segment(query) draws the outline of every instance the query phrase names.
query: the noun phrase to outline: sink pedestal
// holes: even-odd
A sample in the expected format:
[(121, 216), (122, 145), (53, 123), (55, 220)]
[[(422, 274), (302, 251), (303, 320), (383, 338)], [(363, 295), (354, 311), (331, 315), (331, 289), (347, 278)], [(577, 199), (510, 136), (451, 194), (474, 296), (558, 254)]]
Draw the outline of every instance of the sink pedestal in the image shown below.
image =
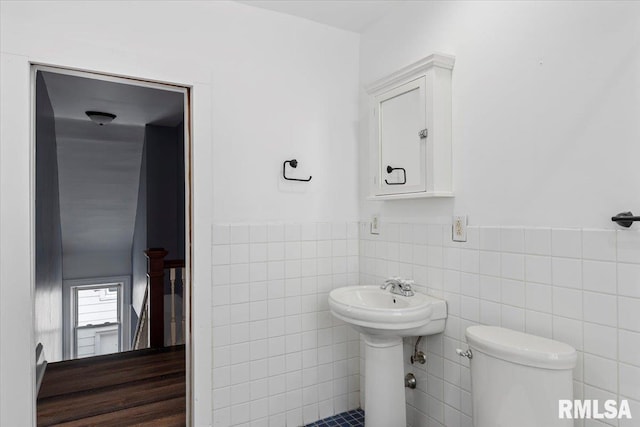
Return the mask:
[(406, 426), (406, 417), (403, 352), (402, 337), (383, 337), (364, 334), (365, 347), (365, 427), (388, 427), (395, 426), (402, 427)]

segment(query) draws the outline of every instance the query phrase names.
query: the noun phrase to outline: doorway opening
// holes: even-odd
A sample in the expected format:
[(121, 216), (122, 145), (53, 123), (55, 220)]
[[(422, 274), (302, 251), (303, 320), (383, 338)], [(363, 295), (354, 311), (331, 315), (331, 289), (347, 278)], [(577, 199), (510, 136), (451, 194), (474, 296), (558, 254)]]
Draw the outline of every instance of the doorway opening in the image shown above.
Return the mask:
[[(190, 194), (189, 88), (46, 66), (33, 66), (35, 156), (35, 264), (34, 333), (43, 369), (37, 369), (37, 400), (38, 426), (64, 422), (93, 423), (107, 417), (115, 422), (140, 415), (139, 422), (152, 425), (162, 419), (181, 426), (186, 423), (186, 379), (185, 346), (190, 344)], [(114, 401), (108, 392), (116, 386), (121, 397), (131, 390), (131, 398)], [(125, 375), (118, 374), (118, 364), (138, 367)], [(91, 404), (77, 402), (78, 398), (91, 399)], [(156, 393), (160, 386), (167, 393)]]

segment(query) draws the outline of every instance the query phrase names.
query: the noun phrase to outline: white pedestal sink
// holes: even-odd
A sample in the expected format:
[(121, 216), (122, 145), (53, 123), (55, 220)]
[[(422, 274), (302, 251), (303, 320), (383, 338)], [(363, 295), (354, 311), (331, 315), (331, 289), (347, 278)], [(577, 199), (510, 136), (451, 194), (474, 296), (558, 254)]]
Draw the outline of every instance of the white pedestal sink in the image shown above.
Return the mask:
[(330, 292), (328, 302), (333, 315), (349, 324), (362, 334), (365, 342), (365, 374), (366, 378), (365, 391), (365, 427), (406, 427), (406, 411), (405, 402), (402, 337), (421, 336), (439, 333), (444, 330), (447, 313), (446, 301), (418, 293), (412, 296), (403, 296), (392, 293), (377, 286), (350, 286), (336, 289)]

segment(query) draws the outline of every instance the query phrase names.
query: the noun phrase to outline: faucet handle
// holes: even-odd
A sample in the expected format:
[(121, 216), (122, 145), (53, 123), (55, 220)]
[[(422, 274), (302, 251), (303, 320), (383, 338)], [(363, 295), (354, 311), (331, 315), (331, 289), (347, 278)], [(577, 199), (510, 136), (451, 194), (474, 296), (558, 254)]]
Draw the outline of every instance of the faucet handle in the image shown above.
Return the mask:
[(415, 281), (410, 279), (404, 280), (404, 279), (399, 281), (399, 287), (403, 290), (411, 290), (412, 286), (415, 285)]
[(401, 280), (398, 284), (398, 286), (403, 296), (412, 296), (415, 294), (412, 288), (412, 286), (416, 283), (412, 280)]

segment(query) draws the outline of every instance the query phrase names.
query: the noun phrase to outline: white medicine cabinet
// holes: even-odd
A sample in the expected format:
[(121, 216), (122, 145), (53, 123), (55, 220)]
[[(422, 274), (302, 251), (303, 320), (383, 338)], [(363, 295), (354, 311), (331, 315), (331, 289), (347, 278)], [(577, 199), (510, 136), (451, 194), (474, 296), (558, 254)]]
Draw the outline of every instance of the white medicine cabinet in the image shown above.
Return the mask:
[(451, 77), (455, 58), (449, 55), (433, 54), (367, 86), (370, 103), (370, 172), (371, 198), (377, 200), (428, 197), (452, 197), (451, 102)]

